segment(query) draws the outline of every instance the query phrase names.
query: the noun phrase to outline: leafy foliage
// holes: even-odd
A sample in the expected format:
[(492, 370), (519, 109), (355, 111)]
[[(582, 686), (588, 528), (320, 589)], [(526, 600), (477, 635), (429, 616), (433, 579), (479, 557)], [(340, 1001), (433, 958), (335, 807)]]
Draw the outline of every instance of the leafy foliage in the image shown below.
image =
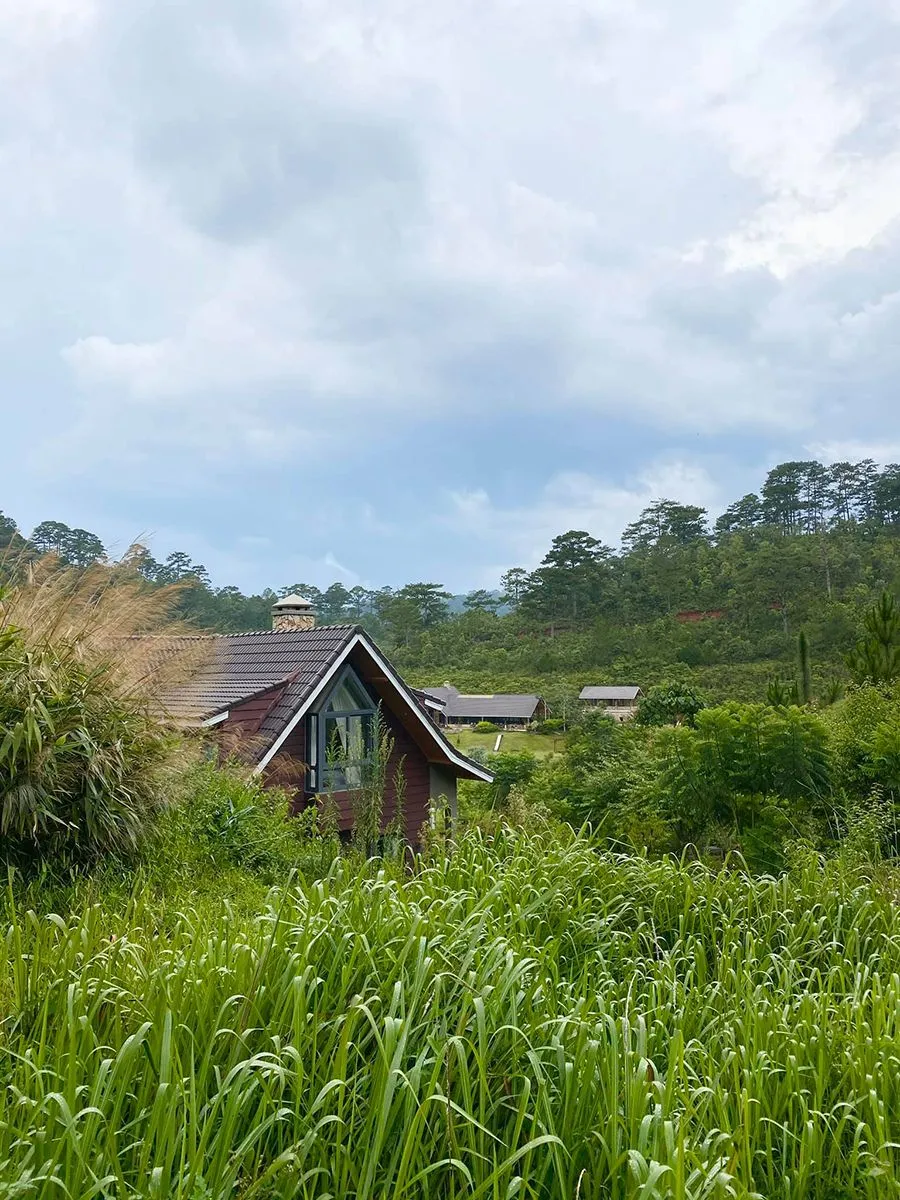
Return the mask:
[(707, 704), (706, 698), (694, 687), (684, 681), (675, 681), (648, 689), (640, 701), (636, 718), (638, 723), (644, 725), (694, 725), (697, 715)]
[(89, 894), (43, 920), (34, 915), (33, 895), (7, 899), (0, 950), (1, 1185), (9, 1195), (241, 1197), (252, 1200), (401, 1197), (614, 1197), (618, 1200), (724, 1200), (754, 1196), (878, 1200), (898, 1191), (900, 962), (893, 875), (800, 855), (791, 874), (779, 880), (604, 853), (588, 838), (525, 836), (506, 831), (488, 843), (473, 833), (409, 874), (338, 859), (321, 880), (294, 879), (251, 910), (235, 909), (225, 885), (215, 906), (155, 895), (140, 885), (124, 903)]
[(795, 835), (806, 831), (808, 820), (830, 795), (831, 767), (827, 730), (817, 716), (797, 707), (780, 708), (732, 703), (698, 713), (695, 730), (683, 728), (667, 731), (660, 745), (663, 756), (662, 791), (665, 807), (677, 826), (682, 842), (700, 839), (713, 826), (727, 825), (738, 837), (768, 813), (781, 809), (793, 824)]
[(293, 817), (289, 794), (279, 789), (266, 787), (261, 779), (236, 761), (220, 765), (207, 761), (194, 764), (180, 778), (177, 795), (160, 819), (153, 843), (146, 848), (146, 858), (159, 861), (153, 874), (169, 881), (173, 875), (192, 883), (205, 874), (240, 869), (269, 884), (283, 882), (293, 871), (301, 870), (314, 877), (326, 870), (338, 853), (337, 837), (320, 837), (315, 807)]

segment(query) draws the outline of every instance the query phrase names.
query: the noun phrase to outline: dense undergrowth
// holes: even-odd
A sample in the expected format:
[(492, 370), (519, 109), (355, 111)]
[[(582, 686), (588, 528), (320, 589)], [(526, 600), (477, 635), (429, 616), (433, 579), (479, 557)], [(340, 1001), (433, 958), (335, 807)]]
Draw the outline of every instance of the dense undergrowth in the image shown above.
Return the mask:
[(338, 856), (321, 880), (295, 875), (253, 908), (228, 901), (243, 868), (222, 876), (218, 905), (194, 904), (176, 877), (140, 880), (132, 894), (74, 889), (63, 912), (36, 914), (27, 889), (8, 889), (0, 962), (0, 1197), (560, 1197), (879, 1197), (900, 1195), (900, 936), (895, 919), (898, 881), (892, 870), (811, 856), (779, 880), (599, 852), (586, 838), (505, 833), (490, 841), (470, 832), (453, 851), (420, 862), (415, 871)]

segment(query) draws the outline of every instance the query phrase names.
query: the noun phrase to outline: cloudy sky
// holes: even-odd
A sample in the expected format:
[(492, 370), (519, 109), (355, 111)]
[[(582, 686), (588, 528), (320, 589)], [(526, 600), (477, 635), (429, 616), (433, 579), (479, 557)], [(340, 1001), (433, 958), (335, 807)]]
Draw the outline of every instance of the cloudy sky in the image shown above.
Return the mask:
[(220, 581), (254, 588), (292, 583), (442, 581), (457, 590), (494, 583), (507, 565), (534, 565), (554, 533), (582, 527), (611, 542), (647, 501), (661, 495), (720, 509), (786, 457), (900, 457), (900, 0), (59, 0), (3, 0), (0, 9), (0, 393), (3, 408), (0, 506), (26, 530), (47, 517), (92, 529), (119, 550), (144, 533), (158, 555), (184, 548)]

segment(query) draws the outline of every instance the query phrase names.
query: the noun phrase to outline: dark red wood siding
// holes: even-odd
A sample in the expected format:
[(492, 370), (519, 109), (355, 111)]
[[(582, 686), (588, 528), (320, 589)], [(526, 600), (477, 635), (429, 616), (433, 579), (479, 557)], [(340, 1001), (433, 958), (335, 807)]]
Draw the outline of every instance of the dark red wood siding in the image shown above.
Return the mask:
[(405, 789), (403, 804), (407, 840), (414, 845), (419, 845), (423, 825), (428, 821), (430, 804), (430, 766), (428, 760), (406, 730), (390, 712), (384, 712), (384, 719), (394, 740), (394, 749), (388, 765), (388, 778), (386, 784), (385, 806), (386, 820), (390, 821), (396, 813), (396, 781), (398, 770), (401, 771)]
[(284, 693), (286, 684), (279, 685), (232, 707), (226, 720), (217, 728), (221, 747), (225, 753), (239, 753), (251, 758), (259, 756), (253, 751), (261, 752), (265, 747), (261, 744), (256, 744), (261, 724), (272, 707), (279, 702)]
[(281, 684), (276, 687), (262, 693), (231, 708), (228, 719), (223, 724), (226, 729), (240, 729), (248, 733), (257, 733), (262, 721), (273, 706), (280, 700), (284, 693), (286, 685)]

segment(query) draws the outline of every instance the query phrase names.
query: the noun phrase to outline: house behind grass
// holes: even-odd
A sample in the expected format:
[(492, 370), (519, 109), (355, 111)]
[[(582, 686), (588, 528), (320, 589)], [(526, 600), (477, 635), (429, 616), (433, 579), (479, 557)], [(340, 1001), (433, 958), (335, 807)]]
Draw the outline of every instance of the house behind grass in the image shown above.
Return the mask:
[(289, 596), (274, 605), (271, 631), (174, 639), (167, 650), (188, 653), (203, 641), (206, 651), (185, 680), (167, 689), (162, 698), (168, 717), (181, 728), (207, 731), (225, 749), (237, 751), (268, 781), (289, 788), (298, 812), (328, 796), (337, 808), (341, 832), (349, 833), (354, 825), (354, 800), (367, 785), (378, 758), (379, 729), (390, 740), (391, 752), (383, 772), (383, 826), (391, 824), (401, 806), (407, 840), (415, 846), (437, 800), (447, 804), (455, 814), (458, 779), (492, 781), (491, 773), (452, 746), (439, 727), (438, 706), (407, 685), (367, 633), (356, 624), (317, 627), (312, 606), (300, 596)]

